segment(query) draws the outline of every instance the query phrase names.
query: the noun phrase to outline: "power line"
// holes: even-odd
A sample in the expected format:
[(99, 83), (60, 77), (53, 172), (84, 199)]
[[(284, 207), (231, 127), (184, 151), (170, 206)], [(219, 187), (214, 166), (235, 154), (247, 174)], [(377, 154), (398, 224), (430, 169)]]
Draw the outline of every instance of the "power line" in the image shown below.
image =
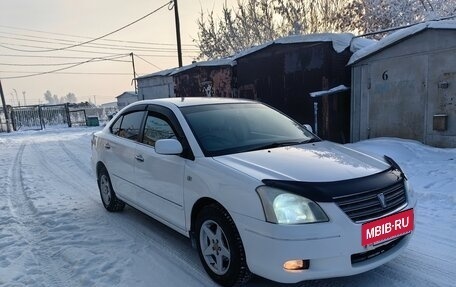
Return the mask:
[(134, 54), (134, 55), (143, 61), (151, 65), (160, 70), (161, 70), (163, 69), (158, 66), (154, 64), (140, 56), (136, 54)]
[[(32, 55), (10, 54), (0, 54), (0, 57), (13, 57), (22, 58), (20, 57), (27, 58), (43, 58), (52, 59), (56, 58), (63, 59), (92, 59), (92, 57), (84, 56), (60, 56)], [(166, 55), (146, 54), (140, 54), (140, 56), (145, 57), (167, 58), (172, 57), (177, 57), (174, 55)], [(113, 53), (106, 53), (91, 51), (82, 51), (80, 52), (92, 53), (101, 54), (107, 57), (108, 56), (117, 55), (119, 54)], [(194, 57), (189, 56), (185, 55), (184, 57), (189, 59), (193, 59)], [(135, 56), (137, 55), (136, 53)]]
[[(58, 33), (50, 32), (39, 30), (30, 29), (14, 27), (12, 26), (0, 25), (0, 27), (5, 28), (19, 30), (34, 32), (35, 32), (52, 35), (65, 36), (84, 39), (92, 39), (91, 37), (75, 35), (68, 34), (62, 33)], [(174, 48), (175, 44), (173, 43), (160, 43), (156, 42), (134, 41), (129, 40), (107, 39), (100, 39), (101, 41), (114, 42), (122, 43), (141, 44), (148, 45), (169, 46), (173, 46)], [(17, 35), (34, 38), (38, 38), (54, 40), (60, 40), (55, 38), (50, 38), (39, 36), (35, 36), (23, 34), (16, 34), (0, 31), (0, 33), (12, 35)], [(184, 46), (196, 47), (196, 45), (192, 44), (181, 44)]]
[[(130, 50), (143, 51), (150, 51), (155, 52), (153, 51), (161, 52), (166, 51), (175, 52), (176, 50), (175, 48), (161, 47), (145, 47), (126, 45), (103, 44), (97, 43), (92, 43), (92, 45), (85, 45), (85, 47), (97, 48), (100, 49), (123, 50), (127, 50), (132, 51)], [(61, 39), (52, 39), (36, 37), (38, 39), (29, 39), (18, 37), (4, 36), (0, 35), (0, 39), (4, 39), (22, 41), (37, 43), (55, 44), (59, 44), (66, 45), (73, 43), (79, 43), (71, 40)], [(196, 48), (193, 49), (189, 48), (184, 48), (183, 51), (188, 51), (197, 52), (200, 51)], [(6, 43), (2, 43), (5, 45), (13, 46), (18, 44)], [(41, 48), (47, 48), (45, 47), (38, 47)], [(4, 33), (0, 31), (0, 34)], [(48, 39), (46, 40), (40, 40), (42, 39)]]
[[(72, 68), (88, 63), (89, 63), (97, 59), (109, 59), (107, 58), (92, 58), (92, 59), (74, 64), (67, 67), (61, 68), (43, 72), (32, 73), (25, 75), (20, 76), (0, 77), (0, 79), (12, 79), (25, 78), (42, 75), (54, 73), (58, 72)], [(129, 55), (118, 55), (117, 57), (113, 57), (110, 59), (116, 59), (128, 56)]]
[[(60, 75), (58, 74), (65, 75), (126, 75), (131, 76), (131, 73), (117, 72), (55, 72), (51, 74), (55, 74)], [(0, 70), (0, 73), (8, 73), (27, 74), (33, 73), (35, 72), (29, 71), (8, 71)], [(6, 78), (1, 78), (4, 79), (8, 79)]]
[[(60, 51), (84, 45), (93, 42), (111, 35), (120, 31), (146, 18), (152, 15), (165, 7), (170, 5), (173, 1), (170, 1), (165, 4), (143, 16), (126, 25), (123, 26), (113, 31), (103, 35), (90, 40), (86, 41), (76, 44), (64, 47), (51, 49), (39, 50), (22, 50), (22, 52), (45, 52)], [(9, 49), (9, 47), (2, 45), (0, 45), (2, 47)], [(18, 51), (20, 50), (15, 49)]]
[[(60, 66), (71, 65), (79, 63), (80, 62), (76, 62), (56, 63), (33, 63), (29, 64), (11, 63), (1, 63), (0, 61), (0, 66), (16, 66), (27, 67), (31, 67), (38, 66), (36, 67), (53, 66)], [(132, 63), (130, 62), (132, 61), (112, 59), (98, 59), (91, 62), (109, 61), (120, 62)]]
[[(39, 58), (56, 59), (54, 58), (63, 59), (91, 59), (94, 57), (80, 56), (54, 56), (36, 55), (28, 55), (10, 54), (0, 54), (0, 57), (16, 57), (21, 58), (19, 57), (30, 58)], [(110, 59), (110, 61), (116, 61), (114, 60)], [(111, 55), (106, 55), (109, 56)]]
[[(54, 48), (32, 45), (14, 43), (10, 43), (0, 42), (0, 47), (3, 47), (10, 50), (21, 52), (27, 52), (30, 50), (17, 49), (19, 48), (12, 48), (14, 47), (18, 47), (39, 48), (52, 49)], [(160, 49), (156, 49), (150, 48), (152, 49), (135, 49), (133, 50), (144, 52), (156, 52), (160, 53), (173, 52), (177, 50), (166, 49), (168, 50)], [(101, 47), (90, 45), (85, 45), (84, 47), (90, 48), (101, 49), (130, 51), (133, 49), (123, 48), (119, 48)], [(80, 50), (69, 48), (68, 51), (76, 51), (83, 52), (86, 50)], [(193, 50), (193, 51), (188, 50), (185, 52), (197, 52), (197, 50)], [(94, 52), (96, 51), (85, 51), (88, 52)], [(57, 43), (52, 43), (55, 44)], [(9, 46), (4, 46), (7, 45)]]

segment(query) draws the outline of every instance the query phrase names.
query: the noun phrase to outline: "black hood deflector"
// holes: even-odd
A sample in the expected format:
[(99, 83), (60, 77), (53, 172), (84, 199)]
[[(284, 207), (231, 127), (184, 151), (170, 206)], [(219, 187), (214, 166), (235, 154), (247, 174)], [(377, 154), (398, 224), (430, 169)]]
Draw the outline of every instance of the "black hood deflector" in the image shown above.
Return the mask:
[(265, 179), (261, 181), (268, 186), (284, 190), (307, 198), (314, 201), (321, 202), (333, 202), (335, 197), (349, 195), (367, 191), (380, 190), (397, 183), (405, 178), (405, 177), (402, 171), (393, 166), (392, 167), (382, 172), (364, 177), (338, 181), (328, 182), (309, 182), (295, 181), (281, 180)]

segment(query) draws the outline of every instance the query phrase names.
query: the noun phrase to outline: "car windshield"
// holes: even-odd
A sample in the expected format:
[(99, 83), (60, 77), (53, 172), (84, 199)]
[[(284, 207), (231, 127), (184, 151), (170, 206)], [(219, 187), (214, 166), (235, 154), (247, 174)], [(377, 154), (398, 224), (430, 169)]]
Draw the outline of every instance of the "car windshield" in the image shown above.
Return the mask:
[(281, 113), (262, 104), (258, 103), (232, 103), (230, 104), (218, 104), (195, 106), (182, 107), (181, 110), (198, 142), (203, 151), (206, 156), (215, 156), (286, 146), (318, 141), (319, 139), (309, 132), (299, 124)]

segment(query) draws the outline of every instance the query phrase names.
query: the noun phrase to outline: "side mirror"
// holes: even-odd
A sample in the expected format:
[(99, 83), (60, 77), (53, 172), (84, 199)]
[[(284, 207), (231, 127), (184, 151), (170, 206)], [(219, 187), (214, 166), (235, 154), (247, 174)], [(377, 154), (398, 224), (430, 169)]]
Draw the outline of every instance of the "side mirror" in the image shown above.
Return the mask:
[(155, 142), (155, 152), (159, 154), (166, 155), (177, 155), (182, 153), (183, 152), (183, 148), (181, 144), (178, 140), (174, 139), (162, 139)]
[(304, 128), (313, 133), (313, 131), (312, 127), (308, 124), (303, 124)]

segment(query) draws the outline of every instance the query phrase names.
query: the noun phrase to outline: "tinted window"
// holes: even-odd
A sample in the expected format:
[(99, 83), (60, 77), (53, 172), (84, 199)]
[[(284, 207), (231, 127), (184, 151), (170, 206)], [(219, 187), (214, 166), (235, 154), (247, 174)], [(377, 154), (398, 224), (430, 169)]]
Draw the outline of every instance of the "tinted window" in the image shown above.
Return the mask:
[(294, 121), (277, 111), (261, 104), (251, 103), (241, 104), (223, 104), (185, 107), (180, 108), (206, 156), (214, 156), (282, 146), (299, 144), (317, 140), (314, 136)]
[(148, 115), (146, 120), (143, 141), (143, 143), (153, 146), (157, 140), (164, 139), (175, 138), (175, 134), (173, 130), (169, 124), (164, 120), (160, 118), (156, 117), (152, 115)]
[(135, 112), (124, 115), (123, 118), (119, 131), (117, 135), (121, 137), (127, 138), (133, 140), (138, 140), (139, 138), (140, 129), (142, 122), (144, 114), (143, 110), (138, 112)]
[(110, 129), (112, 134), (113, 133), (115, 135), (119, 135), (120, 127), (122, 120), (123, 117), (119, 117), (116, 121), (111, 127)]

